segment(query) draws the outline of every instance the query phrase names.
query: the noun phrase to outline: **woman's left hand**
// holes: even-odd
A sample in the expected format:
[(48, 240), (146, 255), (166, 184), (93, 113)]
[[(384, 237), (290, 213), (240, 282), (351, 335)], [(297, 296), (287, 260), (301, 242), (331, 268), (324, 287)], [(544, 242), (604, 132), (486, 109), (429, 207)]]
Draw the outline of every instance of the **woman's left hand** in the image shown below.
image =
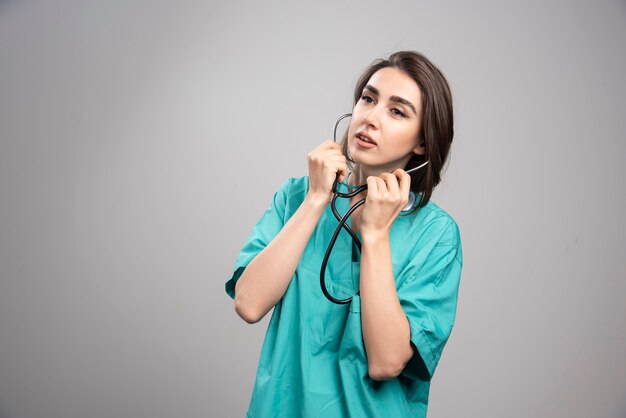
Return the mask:
[(408, 202), (411, 179), (410, 175), (400, 168), (391, 173), (383, 173), (379, 176), (371, 176), (367, 178), (368, 191), (361, 215), (361, 235), (366, 236), (387, 237), (396, 218)]

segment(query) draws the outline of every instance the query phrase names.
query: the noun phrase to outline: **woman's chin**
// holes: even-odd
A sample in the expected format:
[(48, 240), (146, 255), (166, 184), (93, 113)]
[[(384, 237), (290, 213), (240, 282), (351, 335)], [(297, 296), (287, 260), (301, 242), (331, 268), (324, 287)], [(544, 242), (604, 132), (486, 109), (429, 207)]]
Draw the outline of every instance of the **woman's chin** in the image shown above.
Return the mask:
[(353, 144), (353, 145), (348, 148), (348, 152), (351, 159), (356, 163), (365, 163), (363, 156), (364, 158), (364, 156), (361, 150), (359, 150), (359, 147)]
[(353, 150), (349, 149), (349, 153), (350, 157), (354, 162), (354, 164), (363, 165), (369, 165), (367, 156), (365, 156), (358, 150)]

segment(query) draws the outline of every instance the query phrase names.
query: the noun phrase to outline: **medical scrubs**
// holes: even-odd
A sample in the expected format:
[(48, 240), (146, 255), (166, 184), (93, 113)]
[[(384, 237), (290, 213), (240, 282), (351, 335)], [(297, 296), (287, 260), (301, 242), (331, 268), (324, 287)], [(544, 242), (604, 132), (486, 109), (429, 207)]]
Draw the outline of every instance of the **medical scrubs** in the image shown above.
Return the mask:
[[(390, 380), (376, 381), (369, 377), (367, 356), (362, 335), (360, 296), (354, 296), (350, 304), (338, 305), (327, 300), (320, 288), (320, 269), (325, 252), (338, 223), (328, 204), (309, 241), (285, 294), (274, 308), (263, 344), (254, 386), (247, 414), (248, 418), (293, 417), (426, 417), (430, 382), (454, 323), (462, 261), (461, 242), (457, 223), (431, 200), (425, 207), (411, 213), (401, 213), (394, 222), (389, 236), (397, 295), (409, 322), (414, 355), (399, 376)], [(236, 261), (232, 278), (225, 283), (226, 292), (234, 299), (236, 282), (250, 261), (270, 243), (302, 203), (308, 191), (309, 179), (305, 177), (287, 179), (274, 196), (272, 202), (250, 233)], [(359, 288), (360, 255), (348, 233), (342, 229), (330, 257), (325, 275), (327, 288), (334, 297), (343, 299), (355, 294)], [(337, 198), (337, 208), (342, 215), (349, 209), (349, 199)], [(341, 191), (348, 192), (347, 185), (341, 183)]]

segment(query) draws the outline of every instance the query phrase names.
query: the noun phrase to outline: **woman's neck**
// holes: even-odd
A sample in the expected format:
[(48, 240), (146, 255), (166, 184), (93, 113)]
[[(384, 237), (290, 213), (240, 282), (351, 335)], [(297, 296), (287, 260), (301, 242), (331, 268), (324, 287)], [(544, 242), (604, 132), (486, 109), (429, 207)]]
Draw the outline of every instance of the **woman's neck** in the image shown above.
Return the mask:
[(354, 164), (351, 174), (348, 179), (348, 185), (353, 186), (358, 186), (366, 184), (368, 176), (379, 176), (383, 173), (391, 173), (399, 168), (405, 168), (412, 155), (408, 155), (400, 160), (398, 160), (379, 166), (368, 166), (358, 163)]
[(367, 178), (370, 176), (378, 176), (383, 173), (387, 172), (389, 173), (395, 170), (390, 168), (380, 167), (366, 167), (356, 163), (348, 179), (348, 184), (351, 186), (358, 186), (367, 184)]

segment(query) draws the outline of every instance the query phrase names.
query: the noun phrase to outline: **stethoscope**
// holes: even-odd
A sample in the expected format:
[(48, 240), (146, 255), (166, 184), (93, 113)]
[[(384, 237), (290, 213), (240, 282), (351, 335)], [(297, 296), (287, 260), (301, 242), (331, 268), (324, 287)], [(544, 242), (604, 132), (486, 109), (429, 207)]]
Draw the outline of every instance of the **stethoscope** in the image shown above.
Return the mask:
[[(328, 300), (336, 304), (349, 304), (353, 297), (345, 299), (336, 299), (328, 292), (325, 282), (325, 274), (326, 268), (330, 255), (341, 230), (343, 228), (348, 232), (354, 241), (360, 253), (361, 251), (361, 242), (357, 236), (347, 223), (348, 218), (356, 209), (365, 203), (366, 199), (364, 198), (356, 203), (342, 216), (338, 212), (336, 206), (336, 201), (338, 197), (345, 198), (350, 198), (362, 192), (368, 188), (367, 184), (359, 186), (351, 186), (346, 183), (344, 185), (349, 188), (354, 188), (354, 191), (346, 193), (340, 192), (337, 187), (340, 174), (338, 172), (332, 188), (334, 195), (331, 201), (331, 208), (334, 215), (339, 222), (332, 237), (326, 252), (321, 266), (320, 275), (320, 283), (322, 291)], [(350, 117), (352, 113), (348, 113), (339, 117), (334, 126), (333, 137), (334, 141), (337, 142), (336, 135), (339, 122), (345, 118)], [(415, 194), (411, 192), (409, 202), (403, 211), (412, 207), (415, 201)], [(427, 161), (422, 164), (405, 172), (410, 173), (423, 167), (430, 161)], [(358, 290), (356, 295), (361, 294)]]

